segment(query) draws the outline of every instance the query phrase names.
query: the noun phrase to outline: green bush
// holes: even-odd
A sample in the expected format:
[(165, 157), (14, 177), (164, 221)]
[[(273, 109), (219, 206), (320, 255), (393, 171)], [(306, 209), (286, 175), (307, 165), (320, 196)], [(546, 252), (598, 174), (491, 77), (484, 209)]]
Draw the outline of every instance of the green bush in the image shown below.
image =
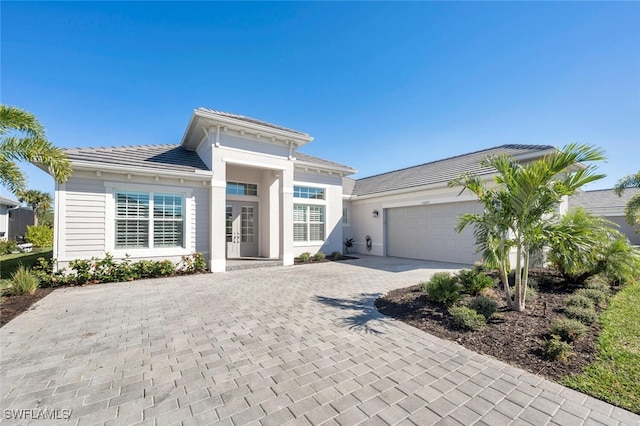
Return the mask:
[(594, 276), (586, 281), (585, 288), (589, 289), (593, 289), (601, 291), (608, 296), (611, 292), (611, 287), (607, 281), (599, 276)]
[(569, 343), (562, 341), (560, 337), (556, 335), (552, 335), (552, 337), (550, 340), (546, 340), (543, 346), (543, 353), (546, 358), (550, 360), (555, 361), (566, 362), (571, 354), (572, 347)]
[(309, 262), (311, 258), (311, 254), (309, 252), (305, 252), (301, 254), (298, 257), (301, 262), (305, 263)]
[(585, 288), (576, 290), (573, 295), (578, 296), (585, 297), (591, 300), (597, 306), (601, 306), (605, 302), (607, 298), (607, 294), (601, 290), (594, 288)]
[(93, 277), (92, 262), (86, 259), (77, 259), (69, 262), (69, 267), (75, 272), (76, 278), (76, 282), (79, 284), (85, 284), (90, 281)]
[(482, 273), (477, 269), (472, 269), (470, 270), (463, 270), (459, 271), (457, 275), (460, 281), (466, 292), (470, 294), (475, 296), (479, 294), (482, 290), (493, 287), (495, 284), (492, 278)]
[(491, 298), (483, 296), (479, 296), (474, 298), (469, 302), (468, 307), (472, 309), (478, 313), (482, 315), (487, 319), (492, 318), (493, 314), (497, 312), (498, 306), (497, 302)]
[(313, 256), (314, 260), (319, 261), (323, 260), (326, 258), (326, 254), (324, 252), (320, 251)]
[(35, 247), (53, 247), (53, 241), (54, 233), (53, 229), (47, 226), (39, 225), (37, 226), (28, 226), (27, 231), (25, 235), (25, 241), (29, 242)]
[(18, 295), (33, 294), (38, 287), (39, 283), (38, 277), (29, 270), (25, 268), (21, 265), (12, 275), (11, 278), (12, 285), (9, 289), (9, 294), (14, 295)]
[(466, 306), (456, 306), (448, 309), (449, 314), (452, 315), (453, 321), (457, 326), (467, 330), (476, 331), (481, 329), (486, 326), (486, 320), (485, 316)]
[(586, 325), (590, 325), (597, 321), (597, 314), (593, 308), (586, 308), (578, 306), (567, 306), (564, 310), (565, 315), (569, 318), (578, 320), (579, 321)]
[(335, 260), (340, 260), (342, 257), (342, 253), (339, 251), (334, 251), (331, 255), (331, 257)]
[(595, 305), (593, 300), (589, 298), (579, 294), (572, 294), (565, 299), (565, 306), (570, 307), (578, 307), (586, 309), (594, 309)]
[(586, 333), (587, 327), (581, 322), (575, 319), (563, 318), (554, 321), (550, 328), (550, 334), (559, 336), (562, 340), (566, 342), (570, 342), (578, 340)]
[(17, 242), (13, 240), (0, 240), (0, 255), (4, 255), (19, 251)]
[(162, 276), (171, 275), (177, 270), (180, 270), (181, 272), (190, 274), (195, 273), (201, 273), (206, 271), (206, 261), (203, 255), (199, 252), (195, 252), (188, 256), (183, 256), (181, 263), (177, 268), (175, 265), (171, 271), (167, 264), (164, 269), (160, 271)]
[(424, 292), (426, 293), (429, 299), (437, 303), (447, 306), (451, 306), (461, 300), (463, 296), (460, 292), (460, 288), (457, 282), (457, 277), (453, 276), (447, 272), (440, 272), (434, 274), (429, 281), (420, 283)]

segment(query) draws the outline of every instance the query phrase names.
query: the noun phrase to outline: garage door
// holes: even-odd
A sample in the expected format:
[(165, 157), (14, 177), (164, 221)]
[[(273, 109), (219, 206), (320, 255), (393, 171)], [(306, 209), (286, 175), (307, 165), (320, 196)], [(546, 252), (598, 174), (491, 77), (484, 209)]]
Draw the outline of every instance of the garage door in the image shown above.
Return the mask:
[(386, 231), (387, 255), (391, 256), (471, 264), (480, 259), (480, 255), (475, 253), (475, 242), (472, 225), (459, 234), (454, 229), (459, 216), (464, 213), (473, 213), (483, 211), (481, 205), (475, 201), (439, 204), (392, 208), (386, 209)]

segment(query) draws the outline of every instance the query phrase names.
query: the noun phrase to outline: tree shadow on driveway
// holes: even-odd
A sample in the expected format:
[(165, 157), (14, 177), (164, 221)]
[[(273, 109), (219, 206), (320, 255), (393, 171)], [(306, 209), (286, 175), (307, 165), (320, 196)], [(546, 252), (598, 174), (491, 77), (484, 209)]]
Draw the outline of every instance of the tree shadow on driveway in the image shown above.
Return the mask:
[(373, 325), (383, 326), (386, 317), (376, 309), (374, 303), (383, 294), (379, 293), (362, 293), (355, 299), (335, 298), (323, 296), (315, 296), (314, 299), (323, 304), (346, 311), (354, 311), (349, 315), (336, 321), (342, 326), (348, 327), (350, 330), (372, 334), (380, 334), (384, 332)]

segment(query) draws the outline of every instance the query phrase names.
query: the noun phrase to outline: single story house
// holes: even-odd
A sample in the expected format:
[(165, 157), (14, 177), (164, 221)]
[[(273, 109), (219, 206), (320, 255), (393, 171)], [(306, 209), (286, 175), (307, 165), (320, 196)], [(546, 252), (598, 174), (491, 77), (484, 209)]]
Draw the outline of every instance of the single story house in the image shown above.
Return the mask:
[(640, 194), (640, 188), (628, 188), (619, 196), (611, 189), (584, 191), (580, 191), (569, 198), (569, 205), (571, 209), (581, 207), (591, 214), (601, 216), (619, 226), (615, 228), (624, 234), (633, 245), (640, 245), (640, 233), (637, 233), (635, 229), (625, 222), (625, 208), (629, 200), (636, 194)]
[(9, 210), (19, 206), (20, 202), (10, 199), (4, 197), (0, 197), (0, 239), (5, 240), (8, 238), (9, 228)]
[(490, 180), (494, 171), (479, 164), (486, 155), (507, 153), (522, 161), (534, 160), (555, 149), (550, 146), (526, 145), (506, 145), (357, 180), (347, 178), (356, 172), (354, 168), (298, 152), (314, 138), (305, 133), (240, 115), (200, 108), (194, 111), (179, 145), (163, 145), (68, 149), (67, 154), (73, 165), (73, 176), (65, 183), (56, 185), (54, 255), (61, 268), (76, 258), (102, 257), (107, 251), (119, 259), (128, 255), (133, 259), (150, 258), (179, 260), (181, 256), (197, 251), (204, 253), (212, 272), (225, 271), (227, 259), (254, 257), (277, 259), (284, 265), (292, 265), (295, 257), (303, 253), (343, 251), (345, 238), (354, 238), (354, 252), (465, 263), (478, 260), (471, 229), (457, 235), (453, 228), (457, 217), (462, 212), (478, 211), (480, 207), (469, 194), (458, 196), (459, 188), (449, 188), (446, 183), (463, 171), (473, 171)]

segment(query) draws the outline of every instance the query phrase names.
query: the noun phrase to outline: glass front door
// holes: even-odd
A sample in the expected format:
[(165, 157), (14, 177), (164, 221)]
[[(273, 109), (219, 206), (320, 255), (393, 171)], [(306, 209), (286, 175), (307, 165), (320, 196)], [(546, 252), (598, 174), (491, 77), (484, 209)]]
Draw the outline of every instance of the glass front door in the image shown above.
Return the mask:
[(258, 236), (257, 232), (258, 216), (258, 207), (257, 203), (251, 202), (228, 201), (226, 205), (226, 228), (227, 258), (258, 257)]

